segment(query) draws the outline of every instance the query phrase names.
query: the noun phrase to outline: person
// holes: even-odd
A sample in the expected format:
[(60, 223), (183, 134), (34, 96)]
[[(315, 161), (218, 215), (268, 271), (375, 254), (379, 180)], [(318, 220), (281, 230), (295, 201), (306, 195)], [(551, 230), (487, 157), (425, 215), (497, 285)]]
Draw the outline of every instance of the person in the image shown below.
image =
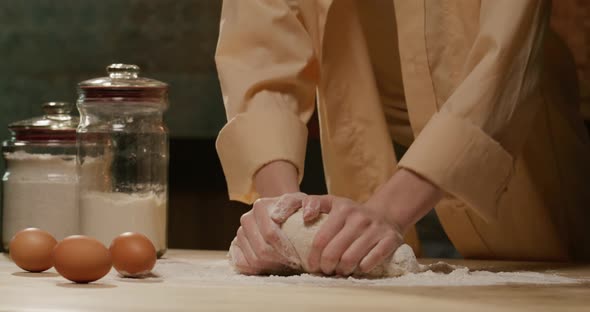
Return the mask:
[[(434, 206), (447, 235), (464, 258), (556, 261), (589, 259), (590, 188), (590, 142), (571, 91), (577, 80), (568, 66), (569, 53), (547, 26), (551, 3), (540, 0), (419, 1), (353, 0), (245, 1), (227, 0), (223, 3), (218, 44), (215, 57), (228, 121), (219, 134), (216, 144), (231, 199), (254, 204), (252, 209), (242, 216), (236, 239), (236, 263), (241, 273), (258, 274), (291, 265), (279, 225), (296, 210), (303, 209), (305, 220), (312, 220), (320, 213), (328, 213), (328, 219), (315, 236), (308, 261), (311, 272), (348, 275), (356, 268), (367, 272), (385, 259), (403, 243), (402, 235), (417, 249), (413, 225)], [(328, 196), (300, 194), (299, 183), (303, 176), (307, 131), (306, 126), (317, 105)], [(397, 162), (393, 143), (409, 148)]]

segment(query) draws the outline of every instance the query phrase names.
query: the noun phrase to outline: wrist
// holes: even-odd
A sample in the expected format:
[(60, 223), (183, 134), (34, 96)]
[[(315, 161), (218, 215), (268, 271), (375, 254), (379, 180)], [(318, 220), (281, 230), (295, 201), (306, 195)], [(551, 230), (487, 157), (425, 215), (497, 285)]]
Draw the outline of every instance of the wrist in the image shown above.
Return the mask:
[(398, 228), (403, 234), (408, 230), (434, 207), (442, 197), (444, 193), (435, 185), (415, 173), (405, 169), (400, 169), (367, 201), (366, 205), (380, 215), (389, 223)]
[(295, 166), (290, 162), (282, 160), (278, 160), (267, 164), (257, 171), (254, 177), (254, 183), (257, 193), (262, 197), (277, 197), (287, 193), (294, 193), (299, 192), (298, 172)]

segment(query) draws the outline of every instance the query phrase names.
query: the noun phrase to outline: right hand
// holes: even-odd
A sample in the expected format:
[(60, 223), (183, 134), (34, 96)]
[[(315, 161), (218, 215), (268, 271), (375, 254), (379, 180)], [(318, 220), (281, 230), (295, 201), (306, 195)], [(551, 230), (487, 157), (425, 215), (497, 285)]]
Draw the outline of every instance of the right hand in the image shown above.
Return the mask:
[(254, 275), (275, 272), (290, 268), (295, 268), (300, 265), (300, 261), (292, 245), (280, 228), (279, 224), (281, 224), (302, 207), (302, 201), (307, 195), (299, 192), (285, 194), (279, 197), (257, 199), (252, 209), (240, 217), (240, 227), (237, 232), (236, 238), (232, 244), (231, 256), (238, 271), (243, 274)]
[(387, 257), (393, 254), (398, 247), (403, 244), (403, 237), (397, 224), (389, 223), (384, 215), (370, 209), (365, 205), (346, 198), (330, 195), (322, 196), (308, 196), (304, 202), (316, 200), (321, 204), (314, 210), (309, 209), (309, 203), (304, 210), (304, 221), (306, 216), (312, 220), (322, 213), (328, 214), (326, 220), (315, 234), (308, 257), (308, 270), (312, 273), (321, 273), (328, 275), (350, 276), (356, 270), (367, 274), (378, 265), (384, 262)]

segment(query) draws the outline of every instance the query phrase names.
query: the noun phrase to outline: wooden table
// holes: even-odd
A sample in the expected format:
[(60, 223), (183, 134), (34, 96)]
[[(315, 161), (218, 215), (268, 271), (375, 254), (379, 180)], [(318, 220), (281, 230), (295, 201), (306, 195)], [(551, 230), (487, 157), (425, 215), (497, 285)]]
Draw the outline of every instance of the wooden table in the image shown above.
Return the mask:
[[(567, 285), (510, 285), (455, 287), (334, 287), (307, 285), (290, 285), (282, 286), (259, 284), (245, 285), (229, 281), (211, 283), (171, 280), (164, 276), (160, 279), (148, 280), (125, 280), (116, 276), (114, 271), (97, 283), (78, 285), (70, 283), (51, 270), (45, 273), (33, 274), (22, 272), (3, 253), (0, 257), (0, 311), (283, 311), (433, 311), (437, 312), (448, 311), (590, 311), (590, 283)], [(542, 271), (550, 268), (562, 276), (590, 279), (590, 265), (552, 265), (537, 263), (527, 263), (455, 260), (449, 263), (464, 265), (472, 269), (484, 268), (501, 271), (519, 270)], [(202, 264), (216, 260), (219, 264), (225, 256), (225, 252), (172, 250), (166, 255), (168, 262), (177, 260), (184, 265), (190, 264), (207, 271), (207, 266)]]

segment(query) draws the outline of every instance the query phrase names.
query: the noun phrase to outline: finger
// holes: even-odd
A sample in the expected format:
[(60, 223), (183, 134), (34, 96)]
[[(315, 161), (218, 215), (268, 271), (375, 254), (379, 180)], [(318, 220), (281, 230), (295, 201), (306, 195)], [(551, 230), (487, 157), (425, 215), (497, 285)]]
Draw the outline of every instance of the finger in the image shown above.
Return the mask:
[(321, 254), (320, 263), (321, 271), (327, 274), (333, 274), (335, 271), (344, 253), (359, 236), (363, 235), (367, 228), (370, 224), (370, 220), (359, 213), (353, 213), (346, 218), (344, 225), (335, 237), (330, 241)]
[(320, 199), (318, 197), (314, 196), (308, 196), (302, 200), (303, 217), (303, 221), (306, 223), (310, 222), (316, 219), (321, 213), (320, 209), (321, 205)]
[(296, 212), (301, 208), (301, 201), (307, 196), (303, 193), (289, 193), (291, 194), (286, 194), (280, 197), (278, 201), (275, 204), (274, 211), (271, 212), (271, 217), (274, 222), (281, 224), (285, 222), (290, 216)]
[(380, 235), (380, 228), (377, 226), (370, 226), (359, 238), (355, 240), (343, 254), (335, 270), (338, 275), (345, 276), (351, 275), (359, 265), (361, 261), (375, 246), (379, 241)]
[[(346, 213), (342, 210), (337, 213), (331, 213), (324, 224), (320, 228), (316, 234), (312, 242), (312, 247), (308, 259), (308, 266), (311, 272), (314, 273), (320, 272), (320, 261), (325, 248), (344, 226)], [(325, 272), (322, 270), (325, 274), (329, 274), (332, 272)]]
[(235, 254), (237, 249), (239, 248), (237, 245), (237, 235), (231, 242), (228, 253), (227, 256), (228, 254), (229, 261), (232, 266), (235, 266), (236, 262), (236, 258), (237, 258)]
[(250, 275), (255, 275), (260, 273), (255, 269), (251, 267), (245, 258), (243, 252), (239, 246), (235, 245), (233, 246), (232, 247), (232, 251), (231, 255), (233, 260), (233, 264), (237, 271), (241, 274)]
[(392, 236), (387, 236), (380, 240), (376, 245), (361, 261), (359, 265), (360, 270), (364, 273), (368, 273), (372, 270), (378, 265), (383, 263), (387, 257), (391, 256), (395, 250), (400, 245), (400, 241)]
[(292, 244), (286, 236), (284, 232), (281, 231), (278, 225), (271, 220), (268, 214), (268, 211), (265, 207), (259, 206), (252, 209), (259, 230), (265, 242), (269, 245), (285, 260), (283, 264), (293, 268), (297, 267), (300, 263), (298, 255)]
[(245, 261), (245, 265), (254, 269), (255, 269), (254, 264), (258, 262), (257, 256), (252, 249), (250, 245), (244, 232), (243, 227), (240, 227), (237, 232), (236, 239), (236, 244), (240, 249)]
[[(265, 271), (276, 268), (278, 263), (279, 264), (289, 265), (289, 261), (278, 253), (274, 251), (273, 247), (271, 245), (267, 244), (260, 232), (259, 226), (254, 215), (254, 210), (244, 215), (241, 219), (242, 228), (248, 243), (255, 255), (256, 263), (249, 262), (250, 264), (257, 268), (261, 269)], [(248, 257), (247, 251), (246, 256)]]
[(316, 198), (319, 202), (320, 206), (319, 209), (321, 213), (326, 213), (326, 214), (330, 213), (333, 207), (334, 201), (336, 197), (332, 195), (312, 195), (308, 197)]

